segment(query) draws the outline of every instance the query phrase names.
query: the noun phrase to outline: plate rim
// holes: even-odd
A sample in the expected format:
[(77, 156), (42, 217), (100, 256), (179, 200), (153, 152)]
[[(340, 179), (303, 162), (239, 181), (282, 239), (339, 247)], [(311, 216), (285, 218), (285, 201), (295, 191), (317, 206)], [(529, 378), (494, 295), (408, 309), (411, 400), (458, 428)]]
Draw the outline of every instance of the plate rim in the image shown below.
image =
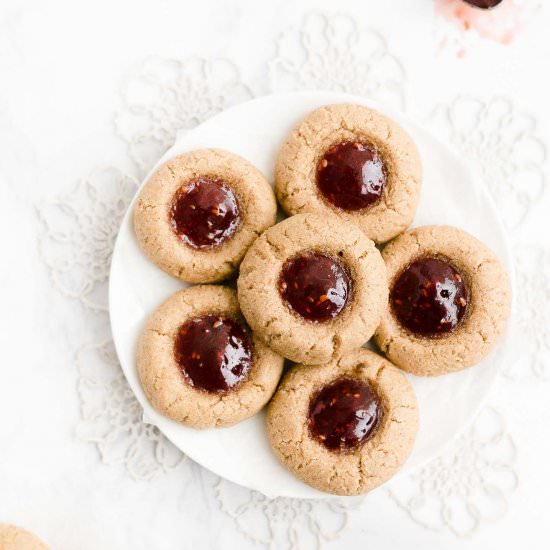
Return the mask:
[[(188, 134), (204, 124), (213, 120), (232, 110), (239, 109), (248, 104), (268, 101), (273, 98), (290, 97), (319, 97), (330, 96), (334, 98), (325, 104), (346, 102), (366, 105), (379, 111), (386, 116), (405, 119), (410, 126), (423, 132), (428, 135), (446, 149), (447, 153), (451, 156), (467, 170), (473, 182), (481, 181), (479, 189), (486, 204), (491, 210), (504, 246), (504, 257), (500, 257), (508, 271), (512, 288), (512, 301), (510, 314), (505, 331), (494, 350), (503, 348), (507, 356), (512, 348), (508, 333), (516, 318), (516, 277), (513, 257), (506, 230), (495, 203), (486, 186), (476, 172), (465, 166), (454, 149), (445, 141), (435, 135), (407, 113), (389, 107), (378, 101), (371, 98), (349, 93), (329, 90), (301, 90), (288, 92), (266, 94), (231, 106), (208, 118), (189, 130), (177, 129), (174, 141), (144, 176), (134, 194), (120, 223), (113, 249), (109, 271), (108, 294), (108, 309), (110, 326), (113, 343), (121, 369), (133, 395), (143, 409), (143, 422), (157, 427), (163, 435), (183, 454), (221, 478), (251, 490), (257, 491), (271, 498), (277, 497), (311, 499), (337, 499), (342, 498), (331, 494), (318, 491), (302, 482), (312, 493), (307, 495), (293, 496), (284, 494), (270, 495), (263, 489), (247, 485), (226, 475), (222, 475), (205, 466), (188, 451), (183, 449), (173, 441), (169, 435), (153, 421), (147, 421), (148, 409), (152, 407), (145, 395), (145, 404), (134, 390), (120, 359), (119, 347), (122, 338), (116, 336), (117, 332), (113, 323), (112, 300), (114, 292), (112, 275), (117, 261), (121, 237), (121, 230), (128, 222), (132, 214), (138, 196), (143, 187), (160, 165), (174, 156), (170, 153), (183, 131)], [(484, 394), (466, 420), (440, 448), (411, 469), (406, 470), (406, 462), (399, 471), (383, 485), (410, 471), (416, 471), (440, 455), (468, 429), (487, 401), (503, 367), (500, 363), (495, 368), (496, 373), (490, 381)]]

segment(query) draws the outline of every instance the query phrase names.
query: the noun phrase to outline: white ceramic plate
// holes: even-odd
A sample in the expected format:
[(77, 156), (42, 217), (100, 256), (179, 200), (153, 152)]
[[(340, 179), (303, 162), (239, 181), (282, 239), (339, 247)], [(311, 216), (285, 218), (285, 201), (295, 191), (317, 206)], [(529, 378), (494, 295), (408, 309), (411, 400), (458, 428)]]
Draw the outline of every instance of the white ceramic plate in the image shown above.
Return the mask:
[[(420, 203), (414, 225), (445, 223), (461, 227), (479, 238), (493, 249), (512, 273), (511, 258), (495, 208), (479, 182), (474, 181), (465, 165), (442, 143), (399, 113), (392, 112), (364, 98), (331, 92), (305, 92), (263, 97), (237, 106), (221, 113), (190, 131), (179, 135), (174, 146), (158, 161), (157, 166), (180, 153), (197, 148), (220, 147), (236, 153), (253, 162), (272, 182), (277, 151), (288, 132), (308, 112), (324, 104), (350, 102), (373, 107), (393, 118), (409, 132), (419, 148), (423, 162), (424, 176)], [(187, 285), (167, 275), (147, 260), (138, 246), (132, 226), (133, 202), (122, 223), (113, 254), (110, 282), (110, 312), (113, 336), (120, 362), (131, 388), (144, 409), (144, 421), (154, 424), (189, 457), (222, 477), (272, 497), (279, 496), (309, 498), (327, 496), (302, 483), (280, 466), (272, 453), (265, 434), (263, 413), (231, 428), (202, 431), (187, 428), (158, 414), (149, 404), (140, 385), (135, 365), (136, 344), (145, 320), (156, 307), (173, 292)], [(418, 398), (421, 421), (419, 434), (412, 454), (402, 471), (410, 471), (437, 455), (472, 419), (488, 392), (504, 359), (505, 346), (501, 346), (476, 367), (457, 373), (435, 378), (410, 377)]]

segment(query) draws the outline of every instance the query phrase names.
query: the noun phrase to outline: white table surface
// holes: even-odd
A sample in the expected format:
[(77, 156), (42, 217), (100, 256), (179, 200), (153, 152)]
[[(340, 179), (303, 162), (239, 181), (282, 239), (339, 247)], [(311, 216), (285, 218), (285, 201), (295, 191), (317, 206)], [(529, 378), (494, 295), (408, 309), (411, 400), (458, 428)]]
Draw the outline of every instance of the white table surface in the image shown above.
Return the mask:
[[(507, 0), (491, 14), (494, 22), (474, 21), (468, 26), (452, 17), (451, 0), (356, 1), (160, 0), (149, 2), (0, 0), (0, 347), (0, 522), (17, 523), (37, 533), (54, 549), (165, 550), (215, 548), (375, 548), (383, 550), (460, 548), (541, 549), (549, 547), (550, 441), (550, 238), (548, 177), (550, 9), (543, 0)], [(158, 432), (142, 422), (140, 410), (122, 376), (110, 341), (106, 288), (110, 256), (118, 224), (137, 183), (181, 127), (188, 128), (228, 105), (278, 90), (337, 89), (365, 95), (406, 111), (463, 154), (487, 185), (503, 216), (515, 254), (518, 272), (517, 362), (504, 366), (502, 376), (474, 424), (442, 456), (418, 472), (402, 476), (364, 498), (309, 502), (267, 498), (217, 478), (178, 453)]]

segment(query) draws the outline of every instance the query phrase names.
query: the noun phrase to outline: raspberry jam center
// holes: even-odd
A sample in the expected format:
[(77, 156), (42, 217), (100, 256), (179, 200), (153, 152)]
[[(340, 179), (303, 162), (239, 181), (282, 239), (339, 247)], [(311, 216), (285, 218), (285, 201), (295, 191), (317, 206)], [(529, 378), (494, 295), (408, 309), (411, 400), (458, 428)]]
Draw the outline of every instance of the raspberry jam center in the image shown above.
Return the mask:
[(340, 378), (324, 387), (312, 397), (309, 406), (308, 424), (311, 436), (332, 451), (342, 451), (354, 449), (362, 444), (375, 434), (383, 414), (382, 408), (379, 397), (371, 386), (367, 383), (354, 378)]
[(353, 211), (364, 209), (377, 202), (381, 197), (387, 178), (384, 164), (377, 150), (371, 145), (358, 142), (347, 141), (338, 144), (328, 149), (319, 161), (317, 168), (317, 187), (326, 200), (335, 206), (344, 210)]
[(180, 326), (174, 344), (174, 354), (179, 367), (187, 381), (192, 386), (211, 393), (223, 393), (235, 388), (247, 377), (252, 365), (252, 345), (246, 330), (242, 325), (232, 319), (217, 315), (204, 315), (192, 319)]
[(171, 225), (176, 235), (191, 247), (199, 249), (211, 248), (221, 244), (235, 233), (240, 221), (240, 214), (237, 200), (232, 190), (220, 179), (202, 176), (185, 184), (175, 194), (170, 211)]
[(319, 253), (306, 253), (288, 260), (283, 267), (279, 280), (279, 292), (291, 309), (305, 319), (312, 321), (327, 321), (336, 317), (344, 308), (349, 300), (351, 292), (351, 278), (346, 269), (338, 260), (327, 255)]
[(390, 300), (394, 313), (401, 324), (415, 334), (428, 336), (449, 333), (457, 327), (463, 318), (469, 303), (469, 293), (464, 278), (460, 272), (447, 261), (437, 258), (422, 258), (415, 261), (404, 269), (397, 279), (391, 292)]

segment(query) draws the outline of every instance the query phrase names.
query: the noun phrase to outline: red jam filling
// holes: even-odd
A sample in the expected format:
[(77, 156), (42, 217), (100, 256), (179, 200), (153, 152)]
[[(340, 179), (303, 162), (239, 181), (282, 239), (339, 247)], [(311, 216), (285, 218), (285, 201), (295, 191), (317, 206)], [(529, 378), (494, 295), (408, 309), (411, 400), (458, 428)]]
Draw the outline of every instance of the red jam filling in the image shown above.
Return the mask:
[(220, 179), (202, 176), (187, 183), (176, 192), (172, 204), (170, 214), (172, 229), (185, 243), (194, 248), (201, 249), (212, 248), (221, 244), (235, 233), (240, 221), (240, 216), (238, 202), (232, 190)]
[(336, 317), (344, 308), (349, 300), (351, 292), (351, 278), (344, 266), (336, 259), (324, 254), (310, 252), (290, 259), (284, 264), (279, 280), (279, 292), (291, 309), (305, 319), (319, 322), (328, 321)]
[(336, 380), (324, 387), (312, 397), (309, 406), (308, 424), (311, 436), (332, 451), (343, 451), (355, 449), (372, 437), (376, 432), (383, 414), (382, 408), (379, 397), (371, 386), (367, 383), (357, 379), (344, 377)]
[(218, 315), (204, 315), (192, 319), (180, 326), (174, 344), (175, 359), (188, 383), (192, 386), (211, 393), (224, 393), (235, 388), (246, 378), (252, 366), (252, 345), (246, 329), (239, 323), (232, 319)]
[(328, 202), (339, 208), (350, 211), (356, 211), (369, 207), (378, 201), (382, 194), (387, 178), (385, 166), (377, 150), (371, 145), (349, 141), (337, 144), (327, 150), (319, 162), (317, 168), (317, 185), (319, 190)]
[(448, 333), (455, 329), (463, 319), (469, 303), (469, 293), (463, 275), (447, 261), (437, 258), (420, 258), (406, 267), (398, 277), (391, 291), (390, 300), (394, 314), (402, 325), (413, 333), (425, 336), (430, 336)]

